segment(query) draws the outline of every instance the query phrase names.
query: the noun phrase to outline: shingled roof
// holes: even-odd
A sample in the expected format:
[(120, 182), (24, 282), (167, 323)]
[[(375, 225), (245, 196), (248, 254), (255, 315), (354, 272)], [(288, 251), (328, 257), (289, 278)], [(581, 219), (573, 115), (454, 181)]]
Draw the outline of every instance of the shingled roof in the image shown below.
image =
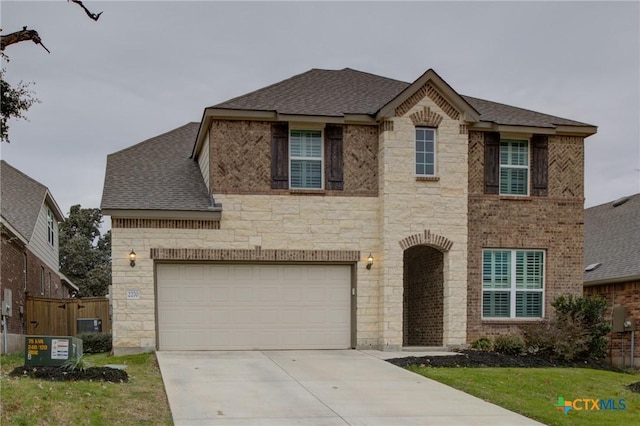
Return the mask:
[(375, 114), (379, 109), (405, 89), (409, 84), (404, 82), (346, 68), (341, 70), (333, 70), (313, 69), (280, 82), (216, 105), (211, 108), (268, 111), (276, 111), (282, 114), (336, 116), (341, 116), (345, 114)]
[[(340, 116), (347, 114), (361, 114), (374, 115), (385, 105), (411, 85), (400, 81), (347, 68), (341, 70), (313, 69), (269, 86), (210, 107), (218, 109), (264, 111), (275, 111), (281, 114)], [(544, 127), (552, 128), (558, 125), (571, 126), (592, 126), (588, 124), (490, 101), (462, 95), (463, 99), (479, 112), (481, 121), (505, 125)]]
[(200, 123), (189, 123), (176, 129), (137, 144), (121, 151), (111, 154), (107, 158), (106, 174), (101, 205), (103, 210), (115, 209), (201, 211), (210, 210), (210, 198), (197, 162), (190, 158), (191, 150)]
[(608, 203), (586, 209), (584, 214), (585, 230), (585, 251), (584, 258), (585, 266), (602, 264), (590, 272), (585, 272), (584, 277), (585, 285), (632, 280), (640, 280), (640, 193), (632, 196)]
[(46, 186), (38, 182), (12, 166), (2, 159), (0, 165), (0, 185), (1, 189), (0, 200), (2, 218), (8, 222), (26, 241), (30, 241), (42, 206), (49, 196), (51, 210), (58, 221), (64, 220), (64, 216), (50, 194)]

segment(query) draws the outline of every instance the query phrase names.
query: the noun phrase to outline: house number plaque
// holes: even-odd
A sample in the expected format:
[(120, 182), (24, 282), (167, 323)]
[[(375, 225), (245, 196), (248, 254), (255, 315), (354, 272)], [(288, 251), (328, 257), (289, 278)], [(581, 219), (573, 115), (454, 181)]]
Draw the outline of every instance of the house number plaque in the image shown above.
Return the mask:
[(127, 299), (139, 299), (140, 297), (140, 291), (138, 290), (128, 290), (127, 293)]

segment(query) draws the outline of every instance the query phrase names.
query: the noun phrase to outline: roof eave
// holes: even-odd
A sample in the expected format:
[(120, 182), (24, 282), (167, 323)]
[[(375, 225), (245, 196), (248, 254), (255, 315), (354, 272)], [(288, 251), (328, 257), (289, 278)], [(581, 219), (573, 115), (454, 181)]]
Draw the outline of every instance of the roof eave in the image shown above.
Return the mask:
[(20, 232), (15, 229), (5, 218), (0, 216), (0, 223), (1, 227), (6, 229), (11, 234), (24, 246), (28, 245), (28, 240), (21, 235)]
[(116, 218), (147, 219), (173, 219), (178, 220), (182, 219), (203, 220), (220, 220), (223, 207), (217, 206), (206, 210), (172, 210), (150, 209), (128, 209), (106, 208), (102, 210), (102, 214)]
[(211, 123), (215, 119), (238, 120), (284, 121), (313, 122), (339, 124), (347, 123), (356, 124), (367, 124), (372, 125), (377, 123), (376, 119), (372, 115), (366, 114), (358, 114), (346, 113), (340, 116), (322, 115), (294, 114), (280, 113), (276, 111), (237, 109), (231, 109), (210, 107), (205, 109), (203, 115), (198, 132), (192, 153), (190, 158), (196, 158), (200, 151), (206, 135)]
[(379, 120), (393, 116), (395, 109), (410, 97), (425, 84), (429, 81), (433, 82), (442, 96), (456, 108), (462, 115), (462, 120), (469, 123), (474, 123), (480, 121), (480, 113), (476, 110), (444, 80), (432, 69), (429, 69), (421, 76), (411, 84), (398, 95), (380, 108), (376, 115), (376, 119)]
[(608, 278), (604, 278), (591, 281), (584, 281), (583, 284), (584, 287), (589, 287), (599, 285), (612, 284), (628, 282), (640, 281), (640, 274), (636, 275), (626, 276), (620, 277)]
[(550, 127), (546, 127), (522, 125), (512, 125), (498, 124), (494, 122), (482, 121), (473, 124), (469, 126), (469, 130), (488, 131), (493, 131), (503, 133), (524, 133), (535, 134), (558, 135), (578, 136), (587, 137), (597, 133), (597, 126), (572, 126), (562, 125)]
[(62, 211), (53, 197), (48, 189), (47, 189), (45, 193), (45, 195), (44, 202), (48, 204), (48, 205), (52, 207), (52, 211), (56, 219), (60, 222), (64, 221), (65, 217)]

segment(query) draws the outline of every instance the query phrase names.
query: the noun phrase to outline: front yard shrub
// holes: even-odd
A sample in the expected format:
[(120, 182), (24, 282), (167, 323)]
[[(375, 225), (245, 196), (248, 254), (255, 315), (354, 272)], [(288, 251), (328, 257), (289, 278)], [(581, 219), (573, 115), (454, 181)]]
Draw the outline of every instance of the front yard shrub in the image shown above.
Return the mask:
[(606, 309), (606, 301), (598, 297), (577, 297), (571, 295), (557, 297), (551, 304), (556, 310), (555, 317), (551, 322), (545, 321), (520, 327), (525, 337), (527, 352), (567, 361), (582, 361), (592, 359), (597, 360), (605, 357), (608, 344), (606, 336), (610, 330), (610, 326), (604, 319), (604, 313)]
[(77, 337), (83, 341), (83, 353), (97, 353), (110, 352), (112, 348), (112, 335), (108, 333), (80, 333)]
[[(612, 327), (603, 319), (608, 304), (603, 298), (596, 296), (578, 296), (569, 295), (557, 297), (551, 304), (556, 309), (556, 319), (559, 329), (564, 330), (565, 337), (577, 339), (574, 344), (581, 346), (581, 350), (576, 351), (576, 359), (603, 359), (607, 353), (608, 341), (607, 336)], [(584, 345), (580, 342), (584, 339)]]
[(496, 337), (494, 341), (494, 351), (500, 353), (508, 355), (519, 355), (525, 352), (525, 341), (523, 337), (517, 334), (511, 334), (509, 335), (501, 335)]
[(473, 349), (485, 351), (491, 351), (493, 348), (493, 343), (491, 339), (487, 337), (483, 337), (473, 341), (469, 346)]

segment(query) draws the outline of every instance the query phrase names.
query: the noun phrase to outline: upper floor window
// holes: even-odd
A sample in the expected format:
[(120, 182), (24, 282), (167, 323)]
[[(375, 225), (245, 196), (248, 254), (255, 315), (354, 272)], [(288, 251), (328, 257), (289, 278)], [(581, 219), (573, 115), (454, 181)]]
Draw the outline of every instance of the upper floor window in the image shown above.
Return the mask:
[(434, 128), (416, 127), (415, 132), (415, 173), (419, 176), (435, 176), (436, 172), (435, 167), (435, 159), (436, 153), (435, 149), (436, 143), (436, 133)]
[(47, 235), (48, 241), (51, 246), (54, 246), (54, 235), (55, 237), (54, 228), (54, 218), (53, 214), (50, 209), (47, 209)]
[(40, 294), (43, 295), (45, 294), (45, 272), (44, 267), (41, 267), (40, 276)]
[(322, 132), (319, 130), (291, 130), (290, 135), (290, 188), (295, 189), (323, 189), (323, 153)]
[(494, 249), (483, 251), (482, 278), (482, 318), (541, 318), (543, 314), (544, 292), (544, 252), (540, 250), (515, 250)]
[(500, 141), (500, 194), (505, 195), (528, 195), (529, 181), (529, 148), (528, 141), (524, 140), (508, 140), (504, 139)]

